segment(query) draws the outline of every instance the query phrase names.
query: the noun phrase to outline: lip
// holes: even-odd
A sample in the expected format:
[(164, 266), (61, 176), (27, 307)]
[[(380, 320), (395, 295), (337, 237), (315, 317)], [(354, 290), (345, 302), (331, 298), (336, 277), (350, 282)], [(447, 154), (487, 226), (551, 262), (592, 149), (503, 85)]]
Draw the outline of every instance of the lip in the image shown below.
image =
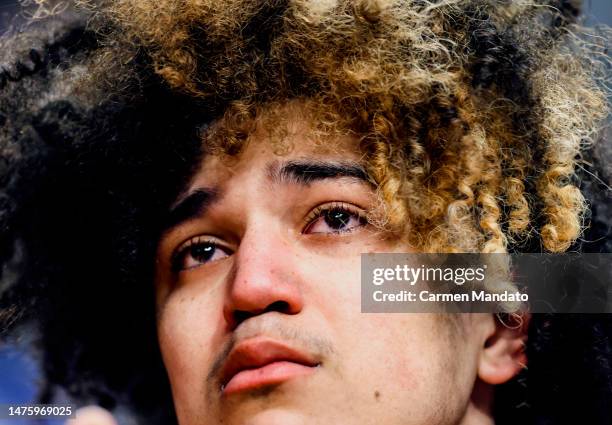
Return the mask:
[(320, 363), (312, 356), (308, 354), (273, 339), (258, 337), (239, 342), (230, 353), (222, 371), (222, 394), (226, 396), (237, 393), (272, 385), (276, 385), (297, 377), (309, 375), (315, 372)]

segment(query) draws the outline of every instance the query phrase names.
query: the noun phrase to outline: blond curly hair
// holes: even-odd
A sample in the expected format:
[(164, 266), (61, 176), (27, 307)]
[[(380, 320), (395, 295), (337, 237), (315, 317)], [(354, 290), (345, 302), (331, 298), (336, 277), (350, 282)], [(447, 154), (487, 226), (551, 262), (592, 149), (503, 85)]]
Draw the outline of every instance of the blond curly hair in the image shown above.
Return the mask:
[(169, 86), (216, 108), (224, 123), (220, 148), (231, 155), (239, 153), (257, 116), (265, 105), (282, 103), (297, 98), (306, 100), (322, 134), (345, 132), (359, 137), (365, 163), (387, 207), (387, 225), (404, 234), (411, 245), (425, 252), (502, 252), (537, 241), (545, 251), (564, 252), (580, 235), (587, 206), (574, 177), (583, 147), (595, 140), (608, 113), (605, 51), (610, 37), (590, 35), (573, 20), (577, 12), (569, 1), (521, 0), (327, 0), (323, 1), (237, 0), (117, 0), (99, 8), (98, 14), (115, 23), (96, 65), (108, 75), (109, 64), (128, 63), (133, 55), (145, 53), (153, 69)]

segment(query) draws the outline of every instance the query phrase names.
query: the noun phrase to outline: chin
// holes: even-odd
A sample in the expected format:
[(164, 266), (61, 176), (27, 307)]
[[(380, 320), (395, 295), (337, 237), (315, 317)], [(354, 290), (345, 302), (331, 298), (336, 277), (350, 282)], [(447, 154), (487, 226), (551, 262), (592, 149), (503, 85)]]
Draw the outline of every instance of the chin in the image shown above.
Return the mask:
[(310, 416), (302, 412), (291, 411), (283, 409), (273, 408), (275, 409), (264, 410), (254, 414), (250, 412), (239, 418), (234, 418), (226, 423), (230, 425), (311, 425), (315, 425), (323, 422), (318, 421)]

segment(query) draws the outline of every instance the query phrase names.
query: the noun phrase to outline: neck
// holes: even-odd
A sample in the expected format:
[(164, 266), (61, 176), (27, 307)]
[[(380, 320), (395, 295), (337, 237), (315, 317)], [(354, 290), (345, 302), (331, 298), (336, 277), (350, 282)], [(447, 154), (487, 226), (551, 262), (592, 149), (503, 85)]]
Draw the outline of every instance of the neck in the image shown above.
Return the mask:
[(492, 416), (493, 398), (493, 386), (484, 383), (477, 378), (472, 394), (471, 398), (463, 418), (459, 425), (494, 425), (494, 421)]

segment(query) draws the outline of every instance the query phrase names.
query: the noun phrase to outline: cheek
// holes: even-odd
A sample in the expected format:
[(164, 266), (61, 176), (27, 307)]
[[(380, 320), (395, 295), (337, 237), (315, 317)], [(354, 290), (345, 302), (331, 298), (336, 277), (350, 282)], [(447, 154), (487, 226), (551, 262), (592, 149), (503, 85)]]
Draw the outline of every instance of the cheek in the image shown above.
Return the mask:
[(450, 357), (453, 348), (446, 332), (440, 329), (434, 318), (418, 314), (363, 314), (353, 321), (358, 329), (347, 337), (352, 339), (345, 344), (344, 348), (348, 350), (346, 376), (350, 376), (350, 387), (359, 388), (361, 400), (376, 400), (383, 410), (396, 411), (402, 417), (409, 417), (412, 421), (406, 423), (424, 424), (450, 423), (450, 418), (457, 418), (467, 404), (472, 386), (458, 370), (458, 360)]
[(435, 315), (421, 314), (371, 314), (361, 313), (361, 290), (360, 257), (336, 258), (332, 260), (319, 259), (317, 266), (310, 271), (309, 282), (317, 282), (312, 288), (311, 296), (320, 313), (332, 328), (333, 338), (339, 361), (332, 366), (349, 382), (348, 387), (358, 393), (357, 398), (365, 402), (376, 400), (378, 405), (401, 410), (408, 409), (405, 413), (423, 418), (426, 424), (428, 416), (442, 405), (446, 405), (449, 411), (455, 409), (456, 389), (454, 383), (459, 376), (455, 338), (450, 338), (448, 325)]
[(360, 364), (367, 364), (378, 384), (402, 393), (418, 393), (424, 391), (428, 391), (428, 387), (434, 383), (442, 369), (449, 367), (440, 354), (449, 350), (442, 336), (427, 318), (416, 315), (405, 316), (397, 314), (362, 314), (351, 321), (355, 329), (352, 333), (355, 340), (352, 345), (360, 348), (352, 350), (352, 354), (355, 358), (355, 368)]
[(349, 256), (318, 256), (309, 258), (302, 268), (304, 272), (304, 281), (309, 282), (309, 288), (312, 298), (311, 304), (320, 308), (330, 324), (338, 319), (355, 312), (360, 312), (361, 305), (360, 258), (358, 254)]
[(164, 363), (168, 374), (175, 399), (184, 400), (196, 399), (205, 389), (205, 379), (208, 373), (207, 367), (212, 364), (215, 336), (218, 331), (214, 323), (219, 323), (220, 309), (208, 298), (193, 294), (186, 290), (180, 290), (168, 297), (158, 320), (158, 337)]
[[(417, 331), (428, 325), (416, 315), (403, 321), (401, 315), (387, 314), (371, 314), (361, 313), (361, 264), (359, 255), (353, 255), (349, 257), (322, 258), (309, 262), (317, 267), (306, 267), (309, 282), (317, 282), (311, 286), (309, 297), (313, 305), (332, 329), (334, 343), (340, 354), (341, 362), (333, 367), (350, 379), (381, 382), (373, 385), (387, 385), (392, 384), (403, 390), (414, 389), (419, 381), (416, 377), (420, 364), (414, 355), (408, 355), (418, 340), (424, 337)], [(393, 376), (393, 383), (388, 379)]]

